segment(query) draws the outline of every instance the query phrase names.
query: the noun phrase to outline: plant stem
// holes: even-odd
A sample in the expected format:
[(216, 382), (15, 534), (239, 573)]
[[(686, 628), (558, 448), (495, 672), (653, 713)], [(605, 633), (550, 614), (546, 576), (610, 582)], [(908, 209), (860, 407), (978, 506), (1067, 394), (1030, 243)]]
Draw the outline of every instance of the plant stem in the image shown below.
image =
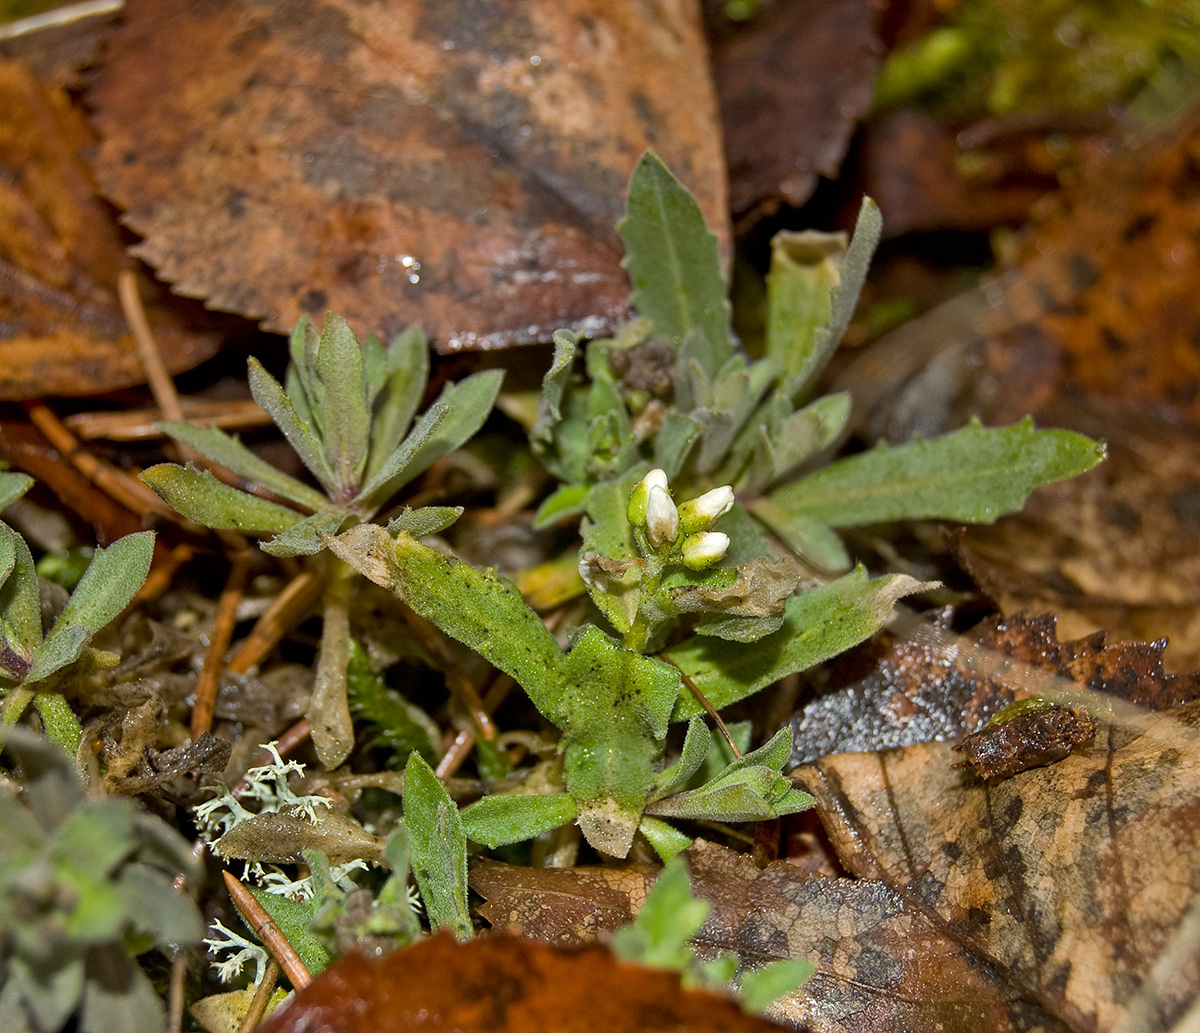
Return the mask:
[(307, 714), (312, 726), (312, 738), (318, 757), (327, 769), (335, 768), (343, 762), (351, 751), (354, 741), (353, 723), (348, 704), (346, 671), (350, 653), (349, 603), (351, 583), (358, 575), (353, 569), (331, 555), (325, 554), (326, 572), (322, 637), (312, 696)]

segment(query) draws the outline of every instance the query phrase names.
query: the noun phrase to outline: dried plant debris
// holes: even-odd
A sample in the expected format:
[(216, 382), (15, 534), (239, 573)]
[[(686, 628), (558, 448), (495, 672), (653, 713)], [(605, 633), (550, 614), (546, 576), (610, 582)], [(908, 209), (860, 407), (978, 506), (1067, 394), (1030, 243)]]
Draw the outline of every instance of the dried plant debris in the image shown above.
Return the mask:
[(892, 641), (867, 678), (811, 702), (793, 721), (795, 734), (792, 763), (804, 763), (832, 753), (874, 751), (942, 739), (957, 740), (978, 730), (993, 715), (1012, 702), (1034, 696), (1086, 691), (1154, 710), (1166, 710), (1200, 697), (1200, 672), (1181, 676), (1163, 672), (1164, 642), (1107, 645), (1103, 632), (1065, 644), (1056, 638), (1054, 616), (1018, 617), (990, 617), (962, 638), (914, 618), (910, 626), (914, 634)]

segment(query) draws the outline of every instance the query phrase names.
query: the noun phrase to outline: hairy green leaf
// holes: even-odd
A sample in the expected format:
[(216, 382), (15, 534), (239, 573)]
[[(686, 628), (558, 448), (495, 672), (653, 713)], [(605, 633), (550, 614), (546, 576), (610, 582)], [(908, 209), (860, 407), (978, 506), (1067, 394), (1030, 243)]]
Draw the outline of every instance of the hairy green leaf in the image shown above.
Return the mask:
[(1106, 446), (1077, 433), (1059, 430), (1036, 430), (1028, 418), (1005, 428), (984, 428), (978, 422), (934, 440), (916, 440), (898, 447), (881, 446), (844, 459), (770, 493), (769, 501), (790, 513), (836, 526), (860, 525), (900, 519), (934, 518), (985, 523), (1021, 508), (1028, 494), (1038, 486), (1079, 475), (1103, 460)]
[(773, 531), (794, 552), (819, 569), (832, 572), (842, 571), (850, 567), (850, 557), (840, 537), (825, 523), (806, 514), (797, 513), (780, 505), (771, 497), (761, 497), (752, 501), (749, 506), (751, 513)]
[(491, 571), (481, 571), (423, 545), (403, 532), (394, 541), (382, 527), (363, 524), (326, 541), (334, 554), (374, 582), (394, 592), (420, 614), (449, 635), (479, 653), (522, 685), (536, 707), (552, 721), (558, 712), (566, 663), (565, 655), (536, 613), (526, 604), (513, 584)]
[(578, 809), (570, 796), (564, 793), (549, 795), (499, 795), (484, 797), (462, 811), (462, 820), (466, 834), (471, 840), (492, 848), (532, 838), (544, 832), (562, 825), (576, 818)]
[(42, 639), (40, 596), (33, 558), (24, 537), (0, 521), (0, 675), (19, 682), (27, 672), (31, 656)]
[(353, 330), (343, 318), (330, 311), (326, 317), (316, 356), (316, 371), (323, 386), (322, 398), (314, 412), (320, 425), (324, 453), (330, 464), (344, 500), (349, 498), (357, 489), (367, 458), (371, 416), (367, 406), (365, 370), (362, 351)]
[(808, 365), (817, 361), (817, 329), (830, 323), (832, 289), (841, 281), (840, 270), (847, 250), (847, 239), (844, 233), (781, 230), (771, 238), (771, 268), (766, 278), (767, 296), (766, 355), (775, 361), (780, 380), (785, 383), (804, 373)]
[(324, 548), (324, 540), (322, 536), (336, 534), (352, 516), (344, 507), (327, 505), (315, 513), (297, 522), (260, 546), (264, 552), (279, 557), (292, 557), (300, 555), (312, 555)]
[[(751, 645), (697, 636), (669, 649), (671, 660), (693, 680), (703, 695), (718, 709), (762, 689), (790, 673), (803, 670), (846, 650), (874, 634), (888, 620), (894, 603), (902, 597), (931, 587), (905, 575), (892, 575), (871, 581), (861, 567), (831, 583), (787, 599), (783, 628)], [(702, 711), (700, 704), (688, 693), (681, 693), (671, 720), (685, 720)]]
[(386, 380), (374, 404), (374, 414), (371, 427), (371, 444), (368, 462), (363, 477), (364, 483), (374, 477), (386, 460), (399, 446), (410, 427), (427, 386), (429, 373), (429, 355), (427, 339), (420, 327), (412, 326), (394, 338), (386, 353)]
[(388, 533), (394, 537), (402, 531), (415, 538), (419, 538), (440, 533), (457, 521), (464, 511), (463, 507), (432, 506), (415, 509), (405, 508), (401, 515), (390, 520), (387, 526)]
[(717, 249), (717, 238), (708, 228), (694, 198), (651, 151), (640, 158), (630, 181), (626, 215), (617, 226), (627, 249), (622, 263), (634, 284), (630, 302), (639, 314), (652, 320), (658, 333), (680, 345), (691, 330), (700, 330), (714, 352), (714, 368), (719, 368), (732, 351), (729, 307)]
[(323, 495), (263, 460), (235, 438), (214, 427), (202, 428), (186, 423), (162, 422), (156, 426), (173, 439), (189, 446), (212, 461), (296, 504), (315, 510), (325, 505), (327, 500)]
[(681, 858), (666, 864), (649, 890), (634, 922), (615, 931), (610, 940), (610, 947), (616, 955), (626, 961), (677, 972), (683, 972), (692, 962), (694, 952), (688, 941), (699, 932), (711, 908), (709, 901), (693, 897), (687, 865)]
[(325, 969), (333, 959), (333, 955), (319, 936), (311, 932), (310, 925), (314, 912), (315, 900), (298, 901), (253, 887), (248, 887), (249, 892), (264, 909), (279, 928), (311, 974), (315, 976)]
[(247, 494), (218, 480), (209, 472), (165, 463), (148, 468), (140, 474), (140, 479), (177, 511), (186, 517), (210, 528), (255, 532), (280, 533), (305, 519), (303, 514), (276, 503)]
[(459, 811), (429, 764), (414, 752), (406, 765), (403, 796), (405, 828), (411, 845), (413, 870), (429, 917), (436, 927), (450, 931), (460, 940), (469, 939), (473, 931), (467, 901), (466, 837)]
[[(307, 422), (300, 419), (290, 399), (285, 395), (281, 386), (262, 366), (256, 358), (248, 359), (248, 378), (252, 396), (274, 421), (302, 462), (330, 496), (335, 497), (339, 489), (338, 481), (331, 467), (323, 447)], [(309, 393), (308, 404), (312, 406), (312, 419), (319, 419), (321, 405), (319, 400), (312, 398), (312, 385), (305, 385)]]
[(60, 626), (82, 625), (92, 635), (120, 614), (143, 584), (149, 571), (154, 545), (154, 532), (146, 531), (125, 536), (106, 548), (97, 549), (86, 571), (57, 620), (51, 634)]

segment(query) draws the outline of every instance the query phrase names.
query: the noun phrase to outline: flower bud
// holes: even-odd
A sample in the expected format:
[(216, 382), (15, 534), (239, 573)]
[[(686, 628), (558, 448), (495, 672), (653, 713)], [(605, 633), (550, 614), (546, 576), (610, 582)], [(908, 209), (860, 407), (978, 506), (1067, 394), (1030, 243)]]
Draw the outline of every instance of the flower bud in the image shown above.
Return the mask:
[(646, 519), (647, 504), (650, 488), (657, 486), (665, 491), (669, 488), (665, 473), (662, 469), (656, 468), (647, 473), (645, 477), (635, 485), (631, 492), (627, 508), (627, 516), (630, 523), (636, 526), (642, 526)]
[(653, 547), (660, 548), (675, 541), (679, 532), (679, 514), (666, 489), (656, 484), (649, 488), (646, 506), (645, 519), (647, 538)]
[(729, 536), (721, 532), (700, 532), (686, 537), (682, 545), (682, 558), (685, 565), (693, 570), (702, 570), (725, 557), (730, 541)]
[(735, 500), (733, 490), (729, 485), (713, 489), (698, 497), (682, 504), (679, 508), (679, 513), (681, 528), (685, 534), (708, 530), (718, 518), (730, 511)]

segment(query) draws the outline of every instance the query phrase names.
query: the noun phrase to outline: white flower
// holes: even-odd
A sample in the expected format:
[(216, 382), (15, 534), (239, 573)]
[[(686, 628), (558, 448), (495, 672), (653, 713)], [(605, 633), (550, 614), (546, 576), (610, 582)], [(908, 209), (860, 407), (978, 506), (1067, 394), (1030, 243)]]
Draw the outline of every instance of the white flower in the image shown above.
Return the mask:
[(660, 468), (655, 468), (648, 472), (641, 483), (646, 486), (647, 491), (654, 487), (659, 487), (665, 491), (669, 491), (669, 487), (667, 477), (664, 471)]
[(654, 487), (658, 487), (665, 491), (669, 491), (667, 479), (665, 473), (662, 469), (657, 468), (652, 470), (632, 488), (627, 508), (627, 516), (631, 524), (642, 527), (646, 518), (646, 508), (650, 490)]
[(733, 489), (726, 485), (711, 490), (696, 498), (682, 504), (679, 508), (679, 513), (681, 528), (685, 534), (708, 530), (718, 518), (729, 512), (735, 501)]
[(721, 532), (701, 532), (686, 537), (682, 545), (682, 558), (685, 565), (694, 570), (701, 570), (724, 558), (730, 543), (729, 536)]
[(679, 513), (665, 488), (655, 484), (649, 490), (646, 506), (645, 523), (647, 536), (652, 546), (660, 548), (675, 541), (679, 532)]

